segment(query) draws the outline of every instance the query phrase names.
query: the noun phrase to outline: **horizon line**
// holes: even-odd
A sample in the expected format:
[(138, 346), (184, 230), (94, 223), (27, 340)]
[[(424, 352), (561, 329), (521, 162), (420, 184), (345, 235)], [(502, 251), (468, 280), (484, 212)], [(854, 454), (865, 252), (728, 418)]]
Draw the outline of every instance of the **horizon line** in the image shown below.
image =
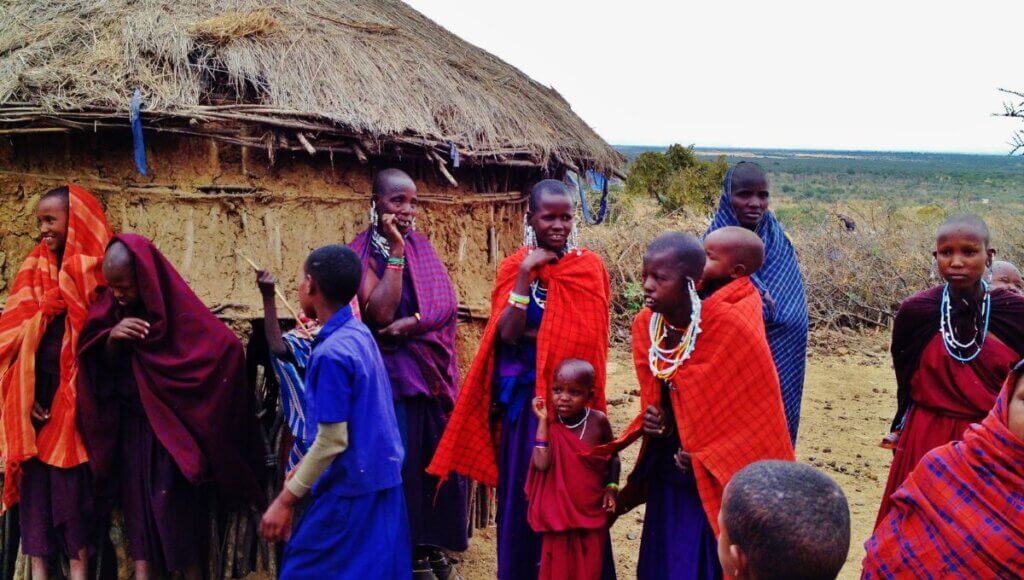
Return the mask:
[[(957, 155), (992, 156), (1010, 157), (1021, 156), (1020, 154), (1012, 154), (1010, 145), (1004, 152), (992, 151), (937, 150), (879, 149), (852, 149), (830, 148), (751, 146), (718, 146), (689, 144), (696, 150), (713, 150), (745, 152), (758, 151), (805, 152), (847, 153), (879, 153), (902, 154), (934, 154)], [(668, 144), (647, 144), (611, 143), (612, 147), (632, 147), (667, 148), (673, 144), (683, 144), (680, 142)]]

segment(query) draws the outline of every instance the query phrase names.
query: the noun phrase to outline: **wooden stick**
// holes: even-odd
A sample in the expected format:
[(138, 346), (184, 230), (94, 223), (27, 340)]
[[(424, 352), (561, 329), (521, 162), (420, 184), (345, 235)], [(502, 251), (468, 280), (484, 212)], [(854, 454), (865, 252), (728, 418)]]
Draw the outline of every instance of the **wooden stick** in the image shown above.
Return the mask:
[(316, 155), (317, 151), (305, 135), (301, 132), (296, 132), (297, 139), (305, 150), (312, 156)]
[[(291, 306), (278, 287), (275, 284), (275, 292), (277, 296), (282, 302), (285, 307), (296, 321), (298, 324), (300, 319), (296, 311)], [(251, 267), (258, 272), (262, 270), (255, 262), (240, 252), (236, 252), (239, 256), (249, 263)]]

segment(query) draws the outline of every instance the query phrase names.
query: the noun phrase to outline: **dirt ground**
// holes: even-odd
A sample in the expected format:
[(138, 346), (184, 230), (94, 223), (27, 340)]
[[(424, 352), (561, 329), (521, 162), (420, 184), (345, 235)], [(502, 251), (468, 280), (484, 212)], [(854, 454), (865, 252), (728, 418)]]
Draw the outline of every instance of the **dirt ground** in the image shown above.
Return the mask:
[[(810, 354), (797, 451), (798, 459), (823, 470), (841, 485), (849, 501), (852, 519), (852, 542), (847, 564), (840, 575), (841, 579), (858, 579), (864, 541), (870, 536), (892, 455), (876, 445), (885, 434), (895, 406), (895, 382), (887, 350), (888, 336), (870, 334), (850, 337), (831, 337)], [(608, 371), (609, 414), (617, 434), (625, 427), (639, 409), (639, 398), (629, 394), (637, 388), (628, 352), (621, 345), (611, 352)], [(643, 520), (643, 505), (618, 520), (611, 530), (618, 577), (634, 578)], [(469, 549), (463, 556), (461, 571), (466, 580), (489, 579), (496, 576), (496, 545), (494, 528), (476, 531)], [(623, 453), (624, 472), (634, 463), (639, 445), (634, 445)]]

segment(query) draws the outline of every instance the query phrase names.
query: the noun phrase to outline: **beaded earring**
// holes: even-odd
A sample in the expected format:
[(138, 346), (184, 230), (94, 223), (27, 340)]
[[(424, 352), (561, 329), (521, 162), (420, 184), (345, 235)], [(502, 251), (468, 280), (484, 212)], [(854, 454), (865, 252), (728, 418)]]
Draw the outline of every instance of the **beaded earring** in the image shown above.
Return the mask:
[(535, 229), (529, 224), (528, 215), (524, 215), (523, 221), (524, 227), (524, 245), (529, 248), (533, 248), (537, 247), (537, 239)]
[(576, 250), (579, 246), (578, 223), (574, 218), (571, 231), (569, 236), (567, 240), (566, 249), (568, 251)]
[(375, 201), (371, 201), (370, 215), (371, 229), (370, 235), (371, 239), (371, 244), (374, 248), (382, 257), (386, 257), (390, 256), (390, 246), (387, 240), (379, 231), (379, 216), (376, 209)]
[(370, 215), (370, 222), (372, 226), (376, 229), (379, 224), (379, 218), (378, 214), (376, 210), (376, 204), (375, 200), (371, 200)]

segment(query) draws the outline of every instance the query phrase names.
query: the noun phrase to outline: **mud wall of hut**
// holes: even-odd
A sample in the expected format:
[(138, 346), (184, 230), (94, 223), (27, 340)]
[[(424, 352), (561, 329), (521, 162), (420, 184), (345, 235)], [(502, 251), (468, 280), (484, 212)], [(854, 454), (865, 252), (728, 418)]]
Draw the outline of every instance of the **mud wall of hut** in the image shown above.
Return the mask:
[[(0, 140), (0, 295), (3, 299), (23, 257), (38, 240), (34, 209), (40, 193), (72, 180), (91, 190), (104, 204), (112, 228), (118, 232), (136, 232), (150, 237), (175, 265), (206, 304), (243, 334), (250, 320), (262, 318), (262, 305), (251, 268), (241, 254), (277, 273), (283, 293), (296, 305), (295, 288), (302, 260), (311, 249), (327, 243), (346, 243), (367, 226), (373, 169), (399, 165), (417, 180), (421, 202), (417, 227), (429, 236), (454, 279), (463, 313), (459, 345), (464, 369), (477, 343), (489, 306), (489, 294), (498, 262), (520, 245), (525, 181), (523, 174), (455, 172), (460, 188), (448, 183), (432, 164), (414, 159), (360, 162), (353, 157), (277, 151), (272, 163), (265, 150), (219, 144), (209, 139), (169, 134), (147, 134), (148, 175), (142, 176), (135, 167), (130, 136), (122, 132), (72, 133), (3, 136)], [(289, 316), (279, 303), (280, 316)]]

